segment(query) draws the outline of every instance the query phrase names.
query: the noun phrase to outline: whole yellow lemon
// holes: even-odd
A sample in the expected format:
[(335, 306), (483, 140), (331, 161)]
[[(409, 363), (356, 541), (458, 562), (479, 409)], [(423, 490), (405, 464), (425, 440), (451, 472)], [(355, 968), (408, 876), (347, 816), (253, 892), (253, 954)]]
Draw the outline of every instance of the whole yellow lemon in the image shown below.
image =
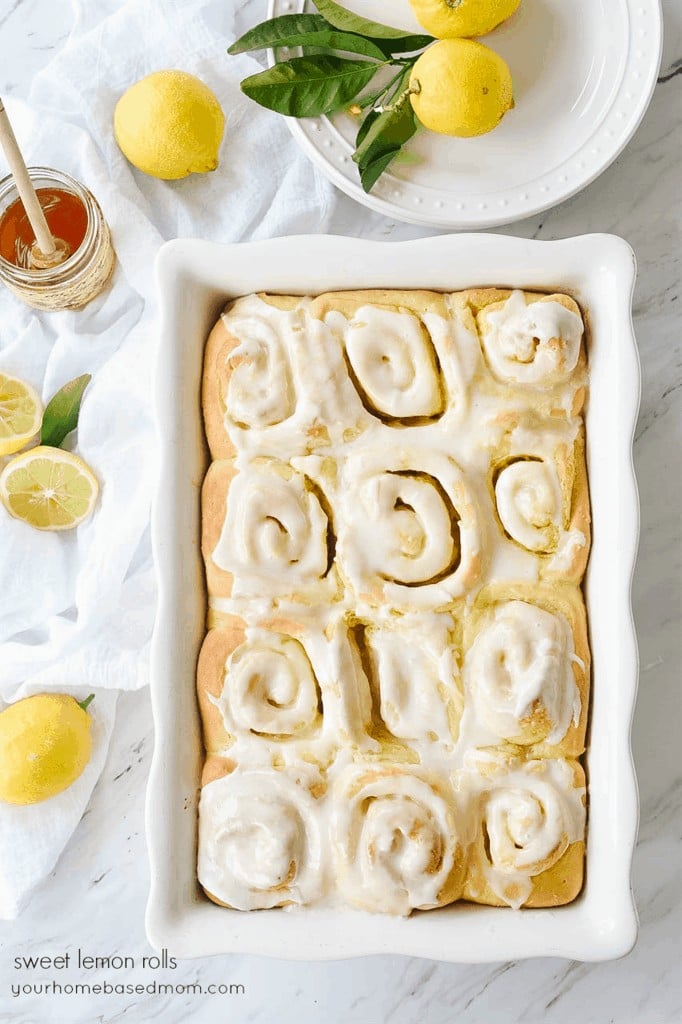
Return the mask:
[(410, 78), (411, 102), (419, 121), (427, 128), (438, 133), (462, 137), (481, 135), (495, 128), (507, 111), (513, 106), (512, 81), (508, 66), (500, 56), (482, 44), (468, 39), (449, 39), (434, 43), (416, 61)]
[(522, 0), (410, 0), (416, 16), (422, 26), (429, 32), (439, 38), (471, 37), (487, 34), (513, 14)]
[(29, 697), (12, 704), (0, 714), (0, 800), (14, 805), (26, 805), (38, 803), (56, 795), (66, 789), (81, 775), (92, 753), (91, 720), (86, 710), (73, 697), (62, 694), (45, 693)]
[(125, 157), (138, 169), (151, 176), (166, 180), (183, 178), (192, 173), (202, 173), (215, 170), (218, 165), (218, 153), (224, 130), (225, 118), (217, 98), (208, 86), (192, 75), (177, 69), (151, 73), (129, 88), (120, 98), (114, 111), (114, 131), (116, 140)]

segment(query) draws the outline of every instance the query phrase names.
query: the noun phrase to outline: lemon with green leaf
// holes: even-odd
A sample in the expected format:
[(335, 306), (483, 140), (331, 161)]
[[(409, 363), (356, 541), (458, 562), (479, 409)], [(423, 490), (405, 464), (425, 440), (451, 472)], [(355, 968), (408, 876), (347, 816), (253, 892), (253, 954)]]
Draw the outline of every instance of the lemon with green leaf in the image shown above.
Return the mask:
[(91, 718), (87, 711), (92, 695), (80, 703), (74, 697), (64, 694), (42, 693), (17, 701), (0, 713), (0, 801), (16, 805), (30, 805), (44, 801), (64, 791), (80, 777), (90, 759), (92, 751)]
[(417, 59), (410, 76), (410, 98), (415, 114), (424, 127), (438, 133), (461, 137), (470, 137), (484, 134), (494, 129), (513, 106), (512, 81), (508, 66), (500, 56), (482, 44), (470, 39), (448, 39), (435, 42)]

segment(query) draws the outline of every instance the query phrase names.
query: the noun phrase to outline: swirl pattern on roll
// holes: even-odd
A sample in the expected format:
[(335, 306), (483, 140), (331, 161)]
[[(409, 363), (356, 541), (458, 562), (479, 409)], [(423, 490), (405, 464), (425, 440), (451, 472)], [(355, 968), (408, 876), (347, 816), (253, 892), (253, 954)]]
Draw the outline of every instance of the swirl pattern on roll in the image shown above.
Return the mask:
[(429, 451), (414, 450), (397, 456), (384, 452), (379, 455), (368, 453), (357, 457), (350, 468), (351, 484), (345, 496), (345, 513), (340, 529), (337, 550), (339, 561), (358, 592), (413, 606), (430, 607), (461, 594), (475, 581), (480, 570), (480, 541), (475, 507), (461, 472), (452, 459)]
[(218, 900), (238, 910), (250, 910), (277, 907), (287, 903), (306, 904), (318, 896), (324, 883), (320, 837), (314, 797), (310, 793), (305, 775), (267, 769), (237, 772), (204, 785), (201, 794), (198, 874), (201, 884)]
[(325, 576), (329, 568), (328, 519), (315, 492), (304, 476), (286, 467), (271, 467), (253, 467), (237, 475), (230, 489), (227, 512), (219, 541), (212, 557), (218, 567), (242, 576), (268, 580), (278, 588), (318, 581)]
[(240, 731), (283, 737), (298, 735), (310, 729), (320, 717), (319, 705), (320, 693), (313, 669), (303, 646), (298, 640), (281, 634), (252, 630), (246, 642), (240, 645), (228, 659), (226, 681), (221, 700), (221, 706), (228, 725), (234, 724)]
[(546, 553), (555, 550), (558, 543), (562, 519), (562, 490), (555, 467), (548, 461), (536, 459), (520, 459), (511, 463), (501, 470), (495, 484), (495, 496), (498, 515), (504, 529), (510, 538), (529, 550), (538, 553)]
[(261, 429), (281, 423), (293, 414), (296, 401), (291, 372), (286, 352), (286, 344), (278, 329), (285, 321), (283, 316), (267, 318), (254, 313), (247, 316), (227, 313), (223, 319), (228, 329), (239, 342), (229, 355), (228, 366), (230, 373), (225, 396), (227, 417), (243, 428)]
[(389, 769), (364, 771), (351, 770), (344, 780), (335, 805), (334, 835), (335, 847), (340, 866), (341, 885), (348, 900), (368, 910), (406, 915), (414, 909), (435, 907), (456, 898), (456, 877), (460, 853), (453, 810), (449, 802), (425, 780), (407, 771), (394, 767)]
[(345, 346), (353, 381), (368, 409), (381, 417), (398, 420), (435, 417), (444, 410), (444, 398), (435, 349), (428, 330), (424, 323), (412, 315), (376, 306), (362, 306), (348, 326), (345, 337)]
[(523, 385), (542, 387), (552, 386), (567, 379), (577, 366), (584, 327), (581, 317), (561, 303), (551, 299), (526, 303), (523, 292), (515, 290), (501, 308), (483, 310), (481, 314), (483, 346), (488, 363), (494, 375), (502, 381)]
[(465, 657), (464, 680), (466, 693), (481, 720), (494, 735), (523, 745), (544, 741), (556, 743), (564, 737), (572, 721), (577, 723), (580, 712), (580, 698), (571, 668), (574, 652), (571, 628), (563, 616), (553, 614), (535, 605), (516, 600), (498, 605), (475, 639)]
[(489, 842), (490, 862), (495, 869), (507, 874), (519, 873), (534, 876), (551, 867), (563, 854), (569, 845), (568, 832), (561, 799), (557, 791), (549, 783), (539, 782), (532, 789), (510, 788), (499, 788), (488, 795), (485, 811), (485, 826)]

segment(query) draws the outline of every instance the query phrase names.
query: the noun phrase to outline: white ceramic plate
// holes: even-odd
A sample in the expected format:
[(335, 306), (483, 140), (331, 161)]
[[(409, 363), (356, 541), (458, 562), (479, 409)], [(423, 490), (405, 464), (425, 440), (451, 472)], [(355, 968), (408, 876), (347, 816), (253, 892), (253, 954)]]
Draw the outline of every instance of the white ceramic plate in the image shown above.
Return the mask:
[[(348, 115), (289, 121), (292, 133), (307, 154), (341, 190), (367, 206), (393, 218), (438, 228), (471, 229), (510, 223), (552, 207), (585, 187), (613, 162), (635, 132), (650, 101), (661, 60), (662, 24), (659, 0), (523, 0), (515, 15), (483, 40), (506, 59), (512, 71), (516, 106), (493, 132), (475, 139), (454, 139), (422, 131), (407, 146), (416, 161), (392, 164), (368, 196), (363, 192), (352, 156), (357, 123)], [(343, 0), (345, 6), (364, 16), (410, 30), (421, 31), (407, 0)], [(304, 0), (270, 0), (271, 17), (304, 9)]]
[[(630, 887), (630, 868), (637, 826), (637, 794), (628, 738), (637, 682), (637, 656), (630, 604), (630, 584), (637, 543), (638, 506), (630, 452), (639, 396), (639, 368), (631, 321), (634, 257), (628, 245), (614, 236), (593, 235), (553, 242), (467, 234), (399, 243), (383, 243), (339, 237), (301, 236), (225, 247), (191, 240), (165, 244), (158, 259), (161, 316), (155, 385), (155, 404), (163, 465), (153, 512), (153, 540), (160, 594), (152, 652), (152, 694), (156, 740), (147, 798), (147, 837), (152, 870), (146, 929), (152, 945), (182, 957), (241, 952), (314, 960), (380, 953), (397, 953), (460, 962), (498, 961), (545, 955), (595, 961), (624, 955), (634, 943), (637, 925)], [(589, 801), (586, 884), (578, 901), (561, 908), (517, 911), (461, 903), (402, 919), (350, 910), (266, 910), (248, 914), (219, 907), (202, 895), (196, 879), (197, 812), (202, 750), (195, 686), (196, 660), (205, 629), (206, 601), (200, 546), (199, 492), (208, 461), (201, 422), (200, 387), (204, 343), (227, 299), (258, 290), (308, 294), (334, 289), (377, 287), (459, 289), (472, 285), (556, 289), (574, 294), (589, 316), (591, 388), (586, 420), (594, 541), (585, 584), (593, 653), (592, 708), (587, 757)]]

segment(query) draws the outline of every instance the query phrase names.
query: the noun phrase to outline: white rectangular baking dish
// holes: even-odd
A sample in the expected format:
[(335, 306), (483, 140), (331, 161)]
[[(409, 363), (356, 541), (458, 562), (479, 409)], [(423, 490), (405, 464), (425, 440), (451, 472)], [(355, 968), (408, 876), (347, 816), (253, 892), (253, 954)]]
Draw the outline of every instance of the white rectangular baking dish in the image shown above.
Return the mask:
[[(630, 450), (639, 401), (639, 364), (630, 316), (636, 265), (631, 248), (616, 236), (592, 235), (551, 242), (481, 234), (444, 236), (411, 242), (386, 243), (331, 236), (302, 236), (224, 246), (188, 240), (170, 242), (161, 249), (157, 267), (162, 311), (154, 396), (163, 463), (153, 511), (153, 541), (160, 595), (152, 652), (152, 695), (156, 740), (147, 798), (147, 831), (152, 881), (146, 919), (149, 942), (182, 957), (239, 952), (315, 960), (394, 952), (456, 962), (500, 961), (535, 956), (560, 956), (582, 960), (602, 960), (625, 955), (636, 941), (637, 919), (630, 886), (631, 863), (638, 821), (637, 792), (630, 747), (630, 728), (637, 683), (637, 651), (630, 604), (630, 587), (638, 536), (638, 503)], [(200, 386), (204, 340), (222, 307), (229, 298), (256, 291), (311, 294), (333, 289), (385, 287), (455, 290), (473, 285), (548, 289), (572, 293), (588, 314), (591, 390), (586, 414), (588, 466), (595, 537), (585, 586), (594, 662), (591, 719), (588, 741), (589, 815), (585, 888), (578, 900), (564, 908), (516, 911), (461, 903), (402, 919), (350, 910), (271, 910), (248, 914), (219, 907), (204, 897), (196, 880), (197, 809), (202, 751), (195, 687), (195, 663), (205, 629), (206, 598), (200, 548), (199, 490), (208, 461), (200, 413)]]

